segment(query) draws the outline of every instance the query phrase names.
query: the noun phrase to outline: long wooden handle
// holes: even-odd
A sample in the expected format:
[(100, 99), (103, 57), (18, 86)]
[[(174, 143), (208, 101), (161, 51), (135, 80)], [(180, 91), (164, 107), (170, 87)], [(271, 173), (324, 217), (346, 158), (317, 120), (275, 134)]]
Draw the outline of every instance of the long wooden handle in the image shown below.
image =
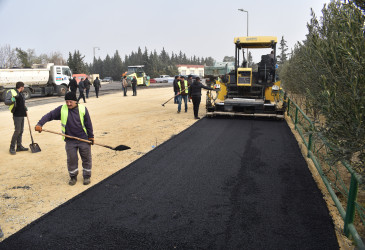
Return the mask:
[(179, 95), (184, 91), (186, 90), (184, 88), (181, 92), (180, 90), (180, 93), (175, 95), (164, 103), (162, 105), (166, 104), (168, 102), (174, 98)]
[(42, 128), (42, 131), (51, 133), (63, 136), (68, 138), (75, 139), (81, 141), (86, 142), (90, 144), (92, 144), (92, 142), (88, 140), (82, 139), (77, 137), (71, 136), (61, 133), (48, 130)]
[(30, 132), (30, 133), (32, 144), (34, 144), (33, 135), (32, 137), (31, 127), (28, 115), (27, 111), (26, 110), (26, 115), (27, 119)]
[(67, 137), (68, 138), (74, 139), (84, 142), (91, 144), (102, 146), (107, 148), (114, 149), (110, 146), (98, 143), (92, 143), (92, 141), (83, 139), (77, 137), (71, 136), (61, 133), (53, 131), (47, 130), (42, 128), (42, 131), (51, 133)]

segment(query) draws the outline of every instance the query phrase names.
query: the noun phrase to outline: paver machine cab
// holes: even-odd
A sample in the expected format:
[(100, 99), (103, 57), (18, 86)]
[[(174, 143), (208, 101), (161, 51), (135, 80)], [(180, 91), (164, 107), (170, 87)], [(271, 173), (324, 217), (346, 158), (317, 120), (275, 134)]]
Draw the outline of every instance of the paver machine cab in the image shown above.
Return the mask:
[[(269, 36), (259, 36), (255, 37), (237, 37), (234, 39), (235, 49), (235, 68), (229, 72), (216, 71), (212, 70), (205, 72), (206, 84), (220, 89), (216, 95), (211, 91), (208, 92), (206, 106), (207, 112), (206, 116), (227, 115), (250, 116), (263, 116), (284, 118), (285, 104), (280, 99), (280, 81), (276, 81), (275, 67), (276, 63), (276, 50), (277, 38)], [(263, 49), (267, 53), (262, 56), (258, 66), (255, 70), (247, 65), (245, 58), (245, 49)]]

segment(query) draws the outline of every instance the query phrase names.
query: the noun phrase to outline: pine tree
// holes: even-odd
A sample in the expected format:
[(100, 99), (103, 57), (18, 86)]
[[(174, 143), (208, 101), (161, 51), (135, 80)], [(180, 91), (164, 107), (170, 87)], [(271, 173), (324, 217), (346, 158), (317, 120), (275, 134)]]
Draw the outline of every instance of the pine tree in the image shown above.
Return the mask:
[(30, 68), (31, 66), (31, 64), (28, 58), (28, 54), (25, 50), (24, 52), (21, 48), (16, 48), (17, 56), (21, 63), (23, 68)]
[(123, 64), (120, 56), (119, 55), (118, 51), (117, 49), (112, 59), (111, 60), (111, 77), (115, 80), (120, 80), (123, 72)]
[(288, 57), (287, 52), (288, 50), (287, 41), (284, 40), (284, 36), (282, 36), (282, 38), (280, 42), (280, 48), (279, 46), (280, 53), (281, 54), (276, 57), (280, 60), (278, 62), (279, 64), (283, 64), (287, 61)]

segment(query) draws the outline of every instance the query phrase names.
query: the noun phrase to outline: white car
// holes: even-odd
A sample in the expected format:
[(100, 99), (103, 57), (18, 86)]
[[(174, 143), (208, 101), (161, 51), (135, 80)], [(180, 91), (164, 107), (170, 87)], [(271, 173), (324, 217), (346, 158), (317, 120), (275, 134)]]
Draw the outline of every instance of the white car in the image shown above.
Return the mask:
[(112, 82), (113, 81), (112, 77), (105, 77), (100, 81), (103, 82)]
[(161, 76), (157, 78), (153, 78), (155, 79), (157, 83), (170, 83), (170, 82), (172, 83), (174, 79), (174, 77), (170, 77), (169, 75), (159, 75)]

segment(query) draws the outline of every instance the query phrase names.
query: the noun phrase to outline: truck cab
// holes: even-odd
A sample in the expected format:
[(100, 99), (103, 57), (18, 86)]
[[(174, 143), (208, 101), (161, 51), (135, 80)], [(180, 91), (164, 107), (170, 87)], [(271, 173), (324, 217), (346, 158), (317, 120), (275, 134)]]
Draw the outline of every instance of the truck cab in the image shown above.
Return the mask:
[(68, 85), (69, 81), (69, 80), (72, 76), (72, 74), (70, 68), (67, 66), (53, 65), (53, 67), (51, 67), (51, 73), (50, 75), (51, 79), (51, 83), (52, 83), (56, 85), (61, 85), (63, 84)]

